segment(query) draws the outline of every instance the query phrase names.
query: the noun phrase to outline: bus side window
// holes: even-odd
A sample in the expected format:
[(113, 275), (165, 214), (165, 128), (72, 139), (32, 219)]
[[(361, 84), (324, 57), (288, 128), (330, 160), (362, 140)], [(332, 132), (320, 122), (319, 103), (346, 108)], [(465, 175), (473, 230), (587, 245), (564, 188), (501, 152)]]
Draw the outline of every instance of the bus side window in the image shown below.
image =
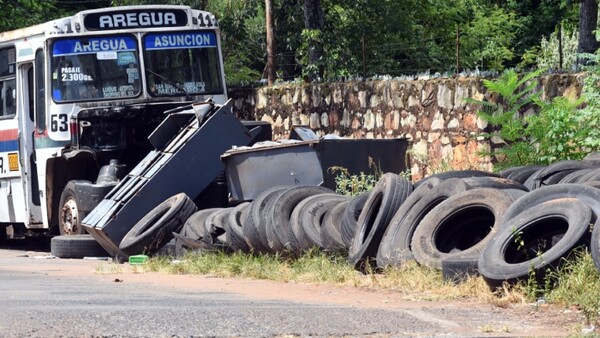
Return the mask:
[(42, 133), (46, 128), (46, 120), (45, 116), (46, 110), (46, 104), (44, 74), (45, 74), (44, 67), (44, 55), (42, 50), (38, 49), (36, 52), (35, 63), (35, 90), (36, 94), (35, 103), (35, 121), (36, 127), (38, 132)]
[(15, 115), (16, 111), (14, 95), (14, 80), (10, 81), (0, 81), (0, 117), (10, 117)]
[(0, 49), (0, 117), (11, 117), (16, 114), (15, 97), (15, 90), (16, 86), (15, 75), (15, 66), (16, 58), (15, 47)]

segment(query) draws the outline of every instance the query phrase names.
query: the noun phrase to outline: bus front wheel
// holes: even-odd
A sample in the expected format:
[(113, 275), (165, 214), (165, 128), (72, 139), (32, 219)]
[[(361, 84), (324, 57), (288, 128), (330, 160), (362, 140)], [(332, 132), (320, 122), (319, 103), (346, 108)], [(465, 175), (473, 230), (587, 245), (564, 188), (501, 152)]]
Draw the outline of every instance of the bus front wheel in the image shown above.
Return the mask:
[(86, 214), (82, 209), (83, 204), (82, 202), (81, 195), (76, 188), (75, 181), (69, 181), (62, 192), (59, 205), (59, 229), (60, 235), (77, 235), (86, 233), (85, 229), (81, 226), (81, 221), (85, 218)]

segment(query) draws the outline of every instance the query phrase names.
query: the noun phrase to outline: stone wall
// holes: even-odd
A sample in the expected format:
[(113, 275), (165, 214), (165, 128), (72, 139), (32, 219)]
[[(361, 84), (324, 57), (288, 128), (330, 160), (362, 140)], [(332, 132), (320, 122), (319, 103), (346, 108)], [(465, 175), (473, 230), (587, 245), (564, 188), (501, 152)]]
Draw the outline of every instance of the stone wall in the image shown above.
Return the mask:
[[(273, 125), (273, 139), (287, 138), (293, 125), (308, 125), (319, 135), (332, 134), (353, 138), (408, 138), (410, 146), (408, 164), (414, 180), (446, 168), (491, 170), (493, 160), (479, 153), (490, 149), (491, 144), (479, 136), (488, 126), (477, 114), (478, 106), (466, 102), (465, 98), (496, 100), (494, 96), (487, 93), (480, 78), (440, 78), (425, 80), (399, 81), (394, 80), (317, 84), (288, 84), (252, 89), (230, 89), (230, 96), (234, 101), (234, 110), (240, 118), (267, 121)], [(538, 87), (545, 99), (561, 95), (575, 98), (581, 94), (583, 74), (553, 74), (540, 79)]]

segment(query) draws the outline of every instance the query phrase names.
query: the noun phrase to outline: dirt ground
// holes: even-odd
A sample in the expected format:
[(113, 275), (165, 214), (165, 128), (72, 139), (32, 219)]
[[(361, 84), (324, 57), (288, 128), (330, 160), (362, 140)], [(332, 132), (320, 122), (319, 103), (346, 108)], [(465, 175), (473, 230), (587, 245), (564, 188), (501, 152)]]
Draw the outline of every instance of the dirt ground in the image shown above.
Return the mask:
[[(294, 302), (301, 304), (321, 304), (394, 311), (443, 328), (443, 332), (432, 332), (432, 335), (473, 336), (529, 336), (542, 337), (581, 336), (590, 331), (590, 326), (585, 324), (583, 316), (576, 308), (566, 308), (545, 304), (512, 304), (504, 308), (492, 304), (456, 301), (406, 301), (400, 292), (367, 290), (349, 287), (339, 287), (230, 278), (226, 279), (207, 276), (173, 275), (160, 273), (138, 273), (127, 264), (117, 264), (106, 261), (51, 259), (36, 259), (48, 254), (41, 252), (22, 252), (11, 250), (0, 250), (0, 261), (4, 267), (13, 270), (34, 271), (67, 278), (71, 276), (90, 276), (109, 282), (157, 285), (189, 292), (196, 290), (236, 294), (242, 299), (255, 300), (278, 300)], [(9, 262), (22, 262), (5, 264), (4, 258), (14, 258)]]

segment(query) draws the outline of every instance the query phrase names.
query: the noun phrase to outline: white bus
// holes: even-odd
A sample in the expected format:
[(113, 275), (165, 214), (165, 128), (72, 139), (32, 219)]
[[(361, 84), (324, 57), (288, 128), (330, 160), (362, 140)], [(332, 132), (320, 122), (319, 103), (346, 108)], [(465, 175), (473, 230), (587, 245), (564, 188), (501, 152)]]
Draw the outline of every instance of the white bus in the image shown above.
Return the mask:
[(218, 104), (226, 103), (226, 92), (218, 24), (211, 13), (184, 6), (156, 6), (117, 7), (83, 11), (74, 15), (27, 28), (0, 33), (0, 236), (7, 235), (17, 237), (42, 233), (78, 234), (84, 232), (80, 224), (85, 215), (97, 204), (125, 171), (132, 168), (152, 149), (146, 137), (163, 118), (165, 111), (211, 98)]

